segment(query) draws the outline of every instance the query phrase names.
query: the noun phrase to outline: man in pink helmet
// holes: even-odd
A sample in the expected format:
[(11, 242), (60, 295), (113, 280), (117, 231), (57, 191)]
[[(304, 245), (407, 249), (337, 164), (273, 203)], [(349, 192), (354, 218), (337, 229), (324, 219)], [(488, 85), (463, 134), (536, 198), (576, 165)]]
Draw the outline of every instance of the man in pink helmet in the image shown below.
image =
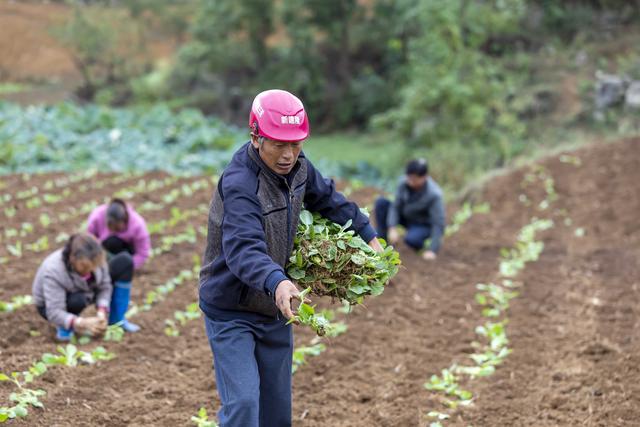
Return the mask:
[(281, 426), (291, 425), (291, 370), (293, 343), (292, 328), (285, 322), (293, 316), (291, 301), (300, 295), (295, 283), (286, 276), (285, 266), (292, 251), (300, 212), (303, 206), (341, 224), (352, 221), (351, 228), (377, 250), (382, 251), (374, 230), (356, 204), (348, 201), (336, 190), (332, 181), (324, 178), (305, 157), (301, 146), (309, 134), (309, 123), (303, 104), (297, 97), (283, 90), (269, 90), (256, 95), (250, 115), (251, 140), (236, 152), (219, 180), (209, 213), (207, 246), (200, 276), (200, 306), (205, 314), (205, 326), (214, 358), (216, 382), (222, 405), (218, 415), (222, 427)]

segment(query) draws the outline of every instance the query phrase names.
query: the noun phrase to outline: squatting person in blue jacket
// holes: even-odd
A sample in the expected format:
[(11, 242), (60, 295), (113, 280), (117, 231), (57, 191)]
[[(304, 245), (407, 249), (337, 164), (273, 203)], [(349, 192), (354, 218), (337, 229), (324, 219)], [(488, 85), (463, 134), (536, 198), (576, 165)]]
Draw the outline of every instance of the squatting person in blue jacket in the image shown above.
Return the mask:
[(291, 371), (293, 344), (292, 327), (285, 322), (293, 316), (292, 300), (299, 297), (299, 289), (286, 275), (285, 266), (292, 251), (302, 205), (341, 225), (352, 219), (352, 229), (378, 251), (382, 250), (375, 231), (356, 205), (337, 192), (332, 181), (324, 178), (305, 157), (302, 151), (303, 141), (309, 136), (309, 122), (301, 100), (284, 90), (269, 90), (259, 94), (253, 102), (250, 114), (251, 141), (238, 150), (221, 176), (210, 207), (207, 245), (200, 277), (200, 307), (204, 313), (206, 330), (213, 354), (216, 382), (222, 405), (218, 414), (221, 427), (290, 426), (292, 422), (291, 409)]
[(431, 238), (430, 247), (422, 253), (422, 257), (426, 260), (435, 260), (440, 248), (446, 220), (442, 191), (440, 187), (428, 174), (428, 165), (425, 159), (413, 159), (406, 165), (406, 175), (398, 187), (394, 202), (384, 198), (377, 199), (375, 205), (375, 215), (378, 235), (386, 239), (392, 244), (396, 244), (399, 239), (398, 225), (402, 225), (406, 229), (405, 242), (408, 246), (418, 251), (423, 249), (426, 239)]

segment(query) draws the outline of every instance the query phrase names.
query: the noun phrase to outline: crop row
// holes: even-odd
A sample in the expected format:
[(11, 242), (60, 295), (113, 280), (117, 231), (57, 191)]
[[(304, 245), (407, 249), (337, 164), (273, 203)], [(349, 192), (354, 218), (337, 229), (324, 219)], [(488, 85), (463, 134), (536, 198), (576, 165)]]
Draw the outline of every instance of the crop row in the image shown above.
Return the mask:
[[(44, 353), (42, 357), (25, 371), (14, 371), (10, 375), (0, 374), (0, 381), (12, 381), (18, 390), (10, 394), (9, 399), (12, 406), (0, 407), (0, 422), (19, 417), (26, 417), (30, 406), (40, 408), (44, 406), (39, 398), (47, 393), (43, 389), (33, 390), (25, 387), (45, 372), (48, 367), (55, 365), (74, 367), (80, 363), (93, 364), (97, 361), (114, 359), (115, 354), (107, 351), (104, 347), (99, 346), (90, 352), (79, 351), (75, 345), (70, 344), (65, 347), (58, 347), (58, 354)], [(178, 275), (147, 293), (142, 304), (134, 304), (125, 315), (129, 318), (134, 317), (141, 312), (151, 310), (154, 305), (163, 300), (180, 285), (196, 276), (200, 266), (198, 257), (194, 256), (194, 265), (192, 270), (182, 270)], [(120, 325), (113, 325), (108, 328), (103, 339), (107, 342), (112, 341), (120, 342), (125, 334)], [(87, 337), (81, 337), (78, 344), (86, 344), (91, 340)]]
[(0, 406), (0, 423), (16, 418), (23, 418), (27, 416), (29, 407), (41, 408), (45, 407), (39, 399), (47, 393), (41, 389), (31, 389), (26, 387), (37, 378), (47, 372), (48, 368), (55, 366), (77, 367), (81, 363), (92, 365), (99, 361), (115, 359), (115, 354), (107, 352), (103, 347), (99, 346), (88, 352), (80, 351), (74, 344), (69, 344), (65, 347), (59, 346), (56, 354), (46, 353), (38, 361), (33, 363), (27, 370), (20, 372), (12, 372), (9, 376), (0, 372), (0, 382), (11, 382), (16, 386), (17, 390), (9, 395), (11, 406)]
[[(432, 375), (429, 381), (424, 385), (426, 389), (437, 392), (442, 393), (442, 402), (449, 408), (454, 409), (461, 405), (465, 406), (471, 404), (473, 397), (471, 392), (462, 388), (459, 383), (460, 376), (466, 376), (471, 379), (491, 375), (495, 372), (496, 366), (500, 365), (511, 352), (508, 346), (508, 341), (506, 330), (507, 318), (498, 322), (490, 321), (476, 327), (475, 332), (486, 344), (472, 343), (476, 351), (468, 357), (475, 363), (471, 365), (460, 365), (454, 364), (447, 369), (443, 369), (440, 375)], [(503, 316), (509, 308), (509, 301), (519, 294), (513, 291), (514, 283), (510, 278), (518, 274), (528, 262), (532, 262), (537, 260), (544, 247), (543, 242), (534, 240), (536, 233), (551, 228), (554, 223), (550, 220), (535, 219), (520, 230), (516, 244), (507, 254), (503, 253), (501, 257), (500, 265), (510, 265), (509, 271), (501, 271), (501, 276), (505, 278), (500, 286), (493, 283), (475, 285), (479, 292), (475, 296), (476, 301), (482, 308), (482, 316), (489, 318), (497, 318)], [(432, 423), (432, 427), (439, 426), (441, 421), (448, 418), (448, 414), (436, 411), (430, 411), (428, 416), (439, 420)]]
[[(209, 179), (204, 178), (188, 184), (183, 184), (180, 188), (176, 188), (163, 196), (161, 203), (145, 202), (136, 208), (141, 213), (154, 210), (160, 210), (172, 205), (180, 197), (190, 197), (197, 192), (203, 189), (207, 189), (209, 185)], [(48, 250), (50, 246), (49, 237), (41, 236), (35, 242), (24, 243), (20, 240), (5, 245), (8, 253), (14, 257), (19, 258), (27, 251), (40, 252)], [(178, 223), (205, 211), (206, 207), (200, 206), (196, 209), (187, 211), (182, 211), (177, 208), (172, 208), (172, 218), (152, 225), (150, 232), (154, 233), (162, 231), (163, 227)], [(72, 208), (68, 210), (74, 214), (60, 213), (57, 218), (60, 223), (76, 216), (87, 215), (98, 205), (100, 201), (92, 201), (82, 205), (81, 209)], [(5, 235), (12, 237), (25, 235), (33, 233), (34, 227), (29, 223), (23, 223), (21, 229), (27, 231), (19, 233), (16, 229), (5, 229)], [(45, 228), (56, 222), (46, 214), (40, 214), (40, 224)], [(163, 181), (159, 181), (154, 188), (159, 188), (158, 186), (172, 184), (178, 178), (168, 178)], [(56, 244), (68, 239), (69, 233), (62, 232), (55, 238)], [(142, 190), (140, 185), (122, 190), (131, 195), (133, 190), (140, 192), (149, 190), (147, 185), (146, 190)], [(7, 257), (0, 257), (0, 264), (8, 262)]]
[[(198, 227), (197, 231), (193, 226), (189, 225), (185, 231), (171, 235), (162, 236), (160, 245), (152, 250), (151, 259), (165, 253), (171, 251), (175, 245), (186, 243), (195, 244), (197, 241), (197, 233), (206, 237), (207, 229), (203, 226)], [(9, 313), (28, 305), (32, 304), (32, 299), (30, 295), (15, 296), (9, 301), (0, 301), (0, 313)], [(190, 218), (191, 215), (180, 216), (180, 221)], [(198, 213), (202, 211), (200, 207), (192, 211)], [(167, 225), (173, 227), (178, 222)], [(69, 237), (65, 236), (64, 240)]]
[[(81, 215), (88, 215), (101, 201), (97, 200), (93, 200), (82, 204), (79, 209), (74, 206), (69, 207), (67, 210), (59, 213), (55, 216), (51, 216), (46, 213), (40, 213), (38, 221), (43, 228), (47, 228), (51, 225), (56, 223), (63, 222)], [(148, 185), (146, 180), (140, 179), (136, 184), (119, 191), (135, 194), (135, 191), (142, 192), (148, 187), (155, 189), (161, 189), (176, 182), (180, 178), (176, 177), (169, 177), (162, 180), (151, 180)], [(25, 237), (33, 233), (35, 229), (32, 223), (26, 222), (22, 222), (20, 229), (6, 228), (4, 234), (4, 238), (17, 237)], [(22, 246), (22, 242), (17, 241), (12, 246)], [(106, 202), (109, 198), (105, 198), (102, 202)], [(5, 207), (5, 214), (7, 209)]]
[[(62, 188), (85, 180), (89, 180), (97, 174), (97, 170), (93, 169), (88, 170), (67, 175), (60, 177), (47, 180), (42, 187), (45, 191), (50, 191), (57, 188)], [(21, 190), (15, 193), (7, 193), (0, 195), (0, 206), (10, 201), (24, 199), (36, 194), (40, 191), (37, 186), (33, 186), (27, 190)], [(21, 182), (27, 182), (35, 175), (21, 174)], [(4, 183), (0, 183), (0, 189), (4, 189), (8, 186)]]
[[(454, 364), (443, 370), (440, 375), (432, 375), (429, 381), (424, 384), (425, 388), (439, 394), (444, 405), (450, 409), (471, 404), (473, 400), (473, 394), (460, 386), (460, 379), (465, 376), (470, 379), (492, 375), (497, 368), (511, 352), (509, 348), (506, 326), (508, 322), (506, 315), (511, 300), (519, 295), (514, 289), (517, 285), (512, 280), (528, 263), (536, 261), (544, 249), (544, 242), (536, 240), (536, 233), (552, 228), (554, 224), (552, 220), (534, 218), (531, 222), (523, 227), (518, 234), (515, 245), (511, 248), (500, 250), (499, 275), (501, 283), (476, 284), (476, 288), (479, 292), (475, 295), (475, 302), (482, 307), (482, 316), (488, 319), (485, 323), (476, 327), (475, 332), (485, 344), (475, 342), (471, 344), (477, 351), (469, 356), (474, 365), (460, 365)], [(546, 210), (558, 197), (553, 179), (544, 167), (536, 165), (532, 174), (525, 175), (522, 188), (538, 182), (542, 184), (545, 194), (544, 200), (537, 205), (538, 210)], [(426, 415), (433, 420), (430, 427), (441, 427), (443, 422), (451, 417), (449, 413), (433, 410)], [(524, 198), (521, 194), (519, 198), (522, 203)], [(532, 205), (527, 197), (527, 206)]]
[[(76, 195), (91, 191), (99, 190), (109, 185), (119, 185), (136, 176), (136, 174), (126, 173), (128, 174), (120, 174), (110, 179), (95, 180), (88, 184), (81, 184), (77, 189), (65, 188), (61, 191), (57, 193), (42, 193), (41, 190), (50, 191), (59, 187), (54, 183), (65, 183), (69, 181), (62, 178), (55, 180), (49, 180), (40, 188), (34, 185), (30, 189), (18, 191), (14, 197), (10, 194), (6, 194), (0, 197), (1, 205), (13, 199), (16, 201), (24, 200), (25, 207), (30, 210), (47, 205), (54, 205), (59, 203), (72, 195)], [(18, 210), (15, 205), (3, 208), (4, 214), (6, 218), (11, 218), (15, 216)], [(96, 175), (96, 171), (90, 171), (91, 175), (88, 174), (80, 175), (84, 177)]]

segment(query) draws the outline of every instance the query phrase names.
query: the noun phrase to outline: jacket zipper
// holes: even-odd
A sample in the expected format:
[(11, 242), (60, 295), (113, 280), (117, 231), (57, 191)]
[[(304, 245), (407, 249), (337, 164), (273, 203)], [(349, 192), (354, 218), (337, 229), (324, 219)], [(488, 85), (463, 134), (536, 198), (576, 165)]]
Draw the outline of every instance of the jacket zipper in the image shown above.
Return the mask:
[[(291, 225), (292, 207), (291, 207), (293, 200), (294, 194), (286, 178), (283, 179), (286, 187), (286, 192), (285, 196), (287, 201), (287, 244), (288, 244), (287, 248), (291, 246)], [(276, 314), (276, 319), (280, 321), (280, 313), (278, 308), (278, 312)]]
[(291, 236), (292, 209), (292, 205), (294, 194), (291, 188), (286, 179), (285, 180), (285, 184), (287, 188), (287, 232), (288, 239), (287, 240), (288, 244), (287, 248), (291, 246), (292, 241)]

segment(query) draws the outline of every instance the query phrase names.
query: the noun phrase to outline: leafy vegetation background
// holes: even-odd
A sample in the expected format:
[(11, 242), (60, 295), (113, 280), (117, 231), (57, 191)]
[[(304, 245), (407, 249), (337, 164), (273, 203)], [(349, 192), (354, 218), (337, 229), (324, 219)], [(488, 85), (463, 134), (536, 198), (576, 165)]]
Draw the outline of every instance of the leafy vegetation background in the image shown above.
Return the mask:
[[(74, 98), (84, 106), (65, 105), (25, 110), (4, 103), (0, 108), (0, 171), (47, 170), (94, 166), (101, 169), (162, 169), (186, 173), (219, 170), (231, 150), (247, 137), (243, 127), (251, 101), (257, 92), (274, 87), (289, 89), (305, 101), (312, 123), (312, 136), (304, 150), (334, 175), (391, 186), (407, 159), (421, 155), (430, 159), (434, 176), (449, 189), (459, 189), (491, 169), (509, 164), (515, 159), (564, 143), (638, 132), (638, 113), (616, 108), (599, 121), (592, 118), (595, 70), (636, 75), (640, 67), (637, 24), (640, 20), (639, 3), (617, 0), (388, 0), (292, 1), (245, 0), (231, 1), (199, 0), (89, 0), (81, 2), (67, 1), (68, 12), (48, 30), (67, 49), (79, 76), (73, 87)], [(170, 40), (173, 47), (168, 60), (157, 61), (153, 49), (158, 39)], [(10, 80), (0, 85), (0, 94), (25, 91), (35, 82)]]

